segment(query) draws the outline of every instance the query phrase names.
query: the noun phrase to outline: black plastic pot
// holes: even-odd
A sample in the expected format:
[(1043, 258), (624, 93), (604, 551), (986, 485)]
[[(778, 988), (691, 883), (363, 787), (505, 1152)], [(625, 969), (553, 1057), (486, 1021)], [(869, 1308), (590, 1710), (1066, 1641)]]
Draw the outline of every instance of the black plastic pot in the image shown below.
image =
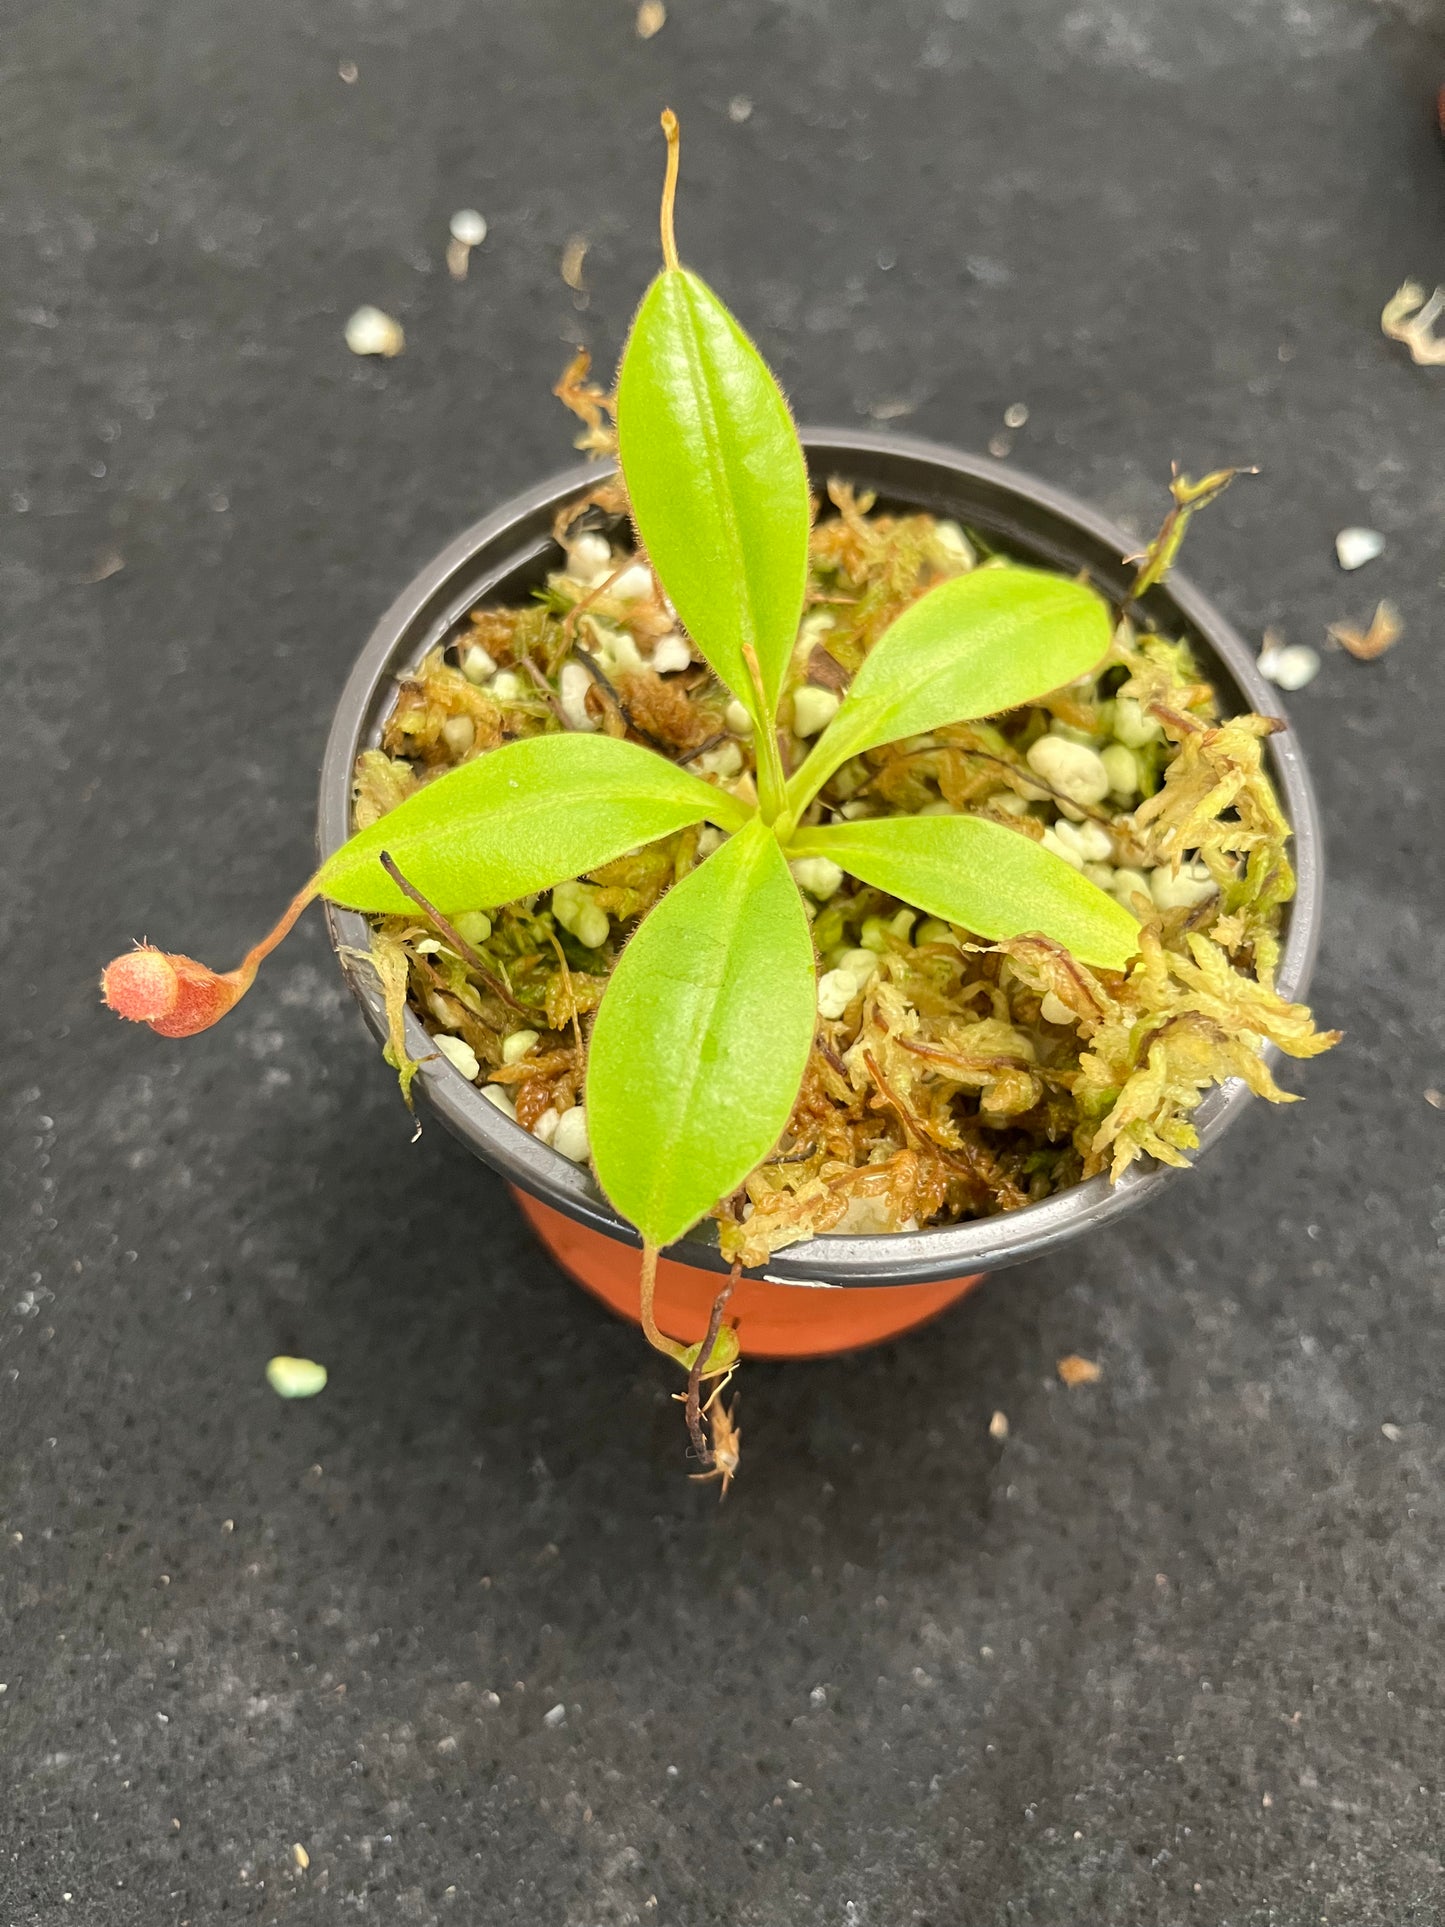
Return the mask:
[[(394, 697), (394, 684), (480, 600), (522, 600), (560, 560), (550, 532), (557, 508), (595, 486), (608, 471), (595, 465), (568, 472), (519, 496), (459, 536), (414, 580), (379, 621), (343, 690), (328, 742), (322, 774), (318, 843), (325, 859), (350, 835), (351, 775), (358, 752), (376, 741)], [(1119, 599), (1134, 574), (1122, 561), (1135, 544), (1090, 507), (1009, 467), (894, 434), (822, 429), (801, 434), (816, 485), (835, 476), (876, 491), (883, 506), (923, 510), (958, 519), (1023, 557), (1069, 572), (1085, 570), (1107, 596)], [(776, 1283), (858, 1286), (907, 1285), (994, 1270), (1059, 1246), (1142, 1205), (1184, 1174), (1149, 1162), (1135, 1165), (1115, 1187), (1101, 1176), (1039, 1204), (986, 1220), (906, 1234), (817, 1238), (775, 1254), (764, 1275)], [(503, 1115), (446, 1061), (432, 1056), (417, 1084), (445, 1126), (515, 1186), (596, 1232), (635, 1247), (637, 1236), (603, 1198), (589, 1172), (571, 1163)], [(1302, 755), (1287, 729), (1268, 740), (1269, 767), (1294, 830), (1298, 891), (1290, 909), (1277, 986), (1290, 999), (1305, 996), (1318, 943), (1323, 875), (1317, 808)], [(1278, 692), (1259, 675), (1252, 652), (1216, 608), (1177, 574), (1146, 598), (1145, 608), (1164, 632), (1189, 638), (1226, 707), (1279, 716)], [(366, 947), (365, 919), (329, 906), (327, 919), (344, 971), (378, 1039), (386, 1035), (381, 1001), (369, 972), (351, 962), (342, 946)], [(1212, 1148), (1249, 1099), (1244, 1085), (1235, 1081), (1207, 1095), (1195, 1115), (1203, 1155)], [(701, 1227), (670, 1252), (686, 1265), (726, 1271), (715, 1244)], [(415, 1017), (408, 1015), (408, 1049), (424, 1057), (429, 1041)]]

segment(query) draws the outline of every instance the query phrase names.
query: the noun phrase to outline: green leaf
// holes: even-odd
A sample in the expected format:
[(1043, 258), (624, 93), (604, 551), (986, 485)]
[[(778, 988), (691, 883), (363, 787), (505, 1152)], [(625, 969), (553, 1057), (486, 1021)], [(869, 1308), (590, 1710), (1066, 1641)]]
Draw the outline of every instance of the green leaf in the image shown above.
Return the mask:
[(649, 1241), (661, 1247), (678, 1238), (769, 1153), (787, 1124), (811, 1049), (817, 1015), (814, 952), (801, 900), (774, 835), (756, 817), (662, 900), (622, 954), (599, 1008), (591, 1038), (586, 1098), (589, 1135), (598, 1178), (613, 1203)]
[(1121, 904), (1027, 835), (971, 816), (900, 816), (811, 828), (797, 833), (788, 846), (789, 857), (826, 856), (860, 880), (993, 942), (1025, 934), (1042, 934), (1058, 942), (1084, 963), (1121, 971), (1139, 948), (1139, 924)]
[(579, 875), (677, 829), (706, 819), (734, 831), (750, 814), (737, 799), (638, 745), (599, 734), (544, 735), (502, 746), (435, 780), (353, 838), (325, 863), (314, 880), (318, 892), (345, 907), (375, 913), (403, 913), (414, 907), (379, 865), (380, 853), (388, 852), (405, 877), (445, 914), (494, 907)]
[(671, 267), (657, 276), (639, 308), (623, 357), (618, 384), (617, 418), (621, 464), (639, 534), (685, 628), (725, 684), (758, 716), (758, 704), (742, 651), (750, 642), (757, 654), (769, 711), (760, 721), (769, 726), (797, 637), (807, 579), (810, 509), (806, 464), (785, 399), (756, 349), (718, 297), (691, 271)]
[(1092, 589), (1056, 574), (1016, 567), (985, 568), (945, 581), (904, 610), (869, 652), (838, 712), (788, 787), (788, 806), (798, 815), (841, 763), (867, 749), (952, 723), (994, 714), (1033, 701), (1092, 669), (1107, 651), (1112, 631), (1108, 607)]

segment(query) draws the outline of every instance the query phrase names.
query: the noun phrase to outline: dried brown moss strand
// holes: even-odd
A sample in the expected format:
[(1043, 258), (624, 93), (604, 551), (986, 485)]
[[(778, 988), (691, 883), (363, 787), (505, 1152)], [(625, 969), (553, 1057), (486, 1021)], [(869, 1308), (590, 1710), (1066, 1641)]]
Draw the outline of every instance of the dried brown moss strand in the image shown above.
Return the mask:
[(379, 852), (379, 862), (393, 882), (424, 914), (434, 925), (443, 938), (482, 980), (489, 991), (510, 1008), (526, 1018), (537, 1014), (520, 1003), (502, 981), (490, 971), (477, 952), (420, 890), (405, 877), (388, 852)]
[(705, 1334), (689, 1372), (685, 1409), (687, 1425), (697, 1457), (706, 1468), (715, 1465), (715, 1455), (705, 1435), (701, 1420), (700, 1385), (705, 1366), (710, 1359), (720, 1331), (724, 1309), (741, 1277), (741, 1263), (735, 1261), (728, 1281), (715, 1298)]
[(675, 113), (667, 107), (659, 118), (667, 143), (667, 160), (660, 215), (661, 243), (665, 268), (670, 271), (676, 271), (680, 265), (674, 233), (674, 212), (680, 160), (680, 127)]

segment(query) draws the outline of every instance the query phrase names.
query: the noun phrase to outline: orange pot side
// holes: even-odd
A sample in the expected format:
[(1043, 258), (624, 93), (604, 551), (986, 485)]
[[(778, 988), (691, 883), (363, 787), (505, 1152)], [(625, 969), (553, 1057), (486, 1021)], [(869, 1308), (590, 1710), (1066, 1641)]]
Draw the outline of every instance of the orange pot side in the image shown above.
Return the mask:
[[(728, 1321), (736, 1325), (743, 1356), (768, 1359), (824, 1357), (887, 1341), (927, 1321), (966, 1295), (985, 1275), (977, 1275), (899, 1286), (826, 1289), (742, 1278), (728, 1306)], [(514, 1197), (544, 1246), (563, 1269), (616, 1313), (634, 1323), (639, 1323), (639, 1252), (581, 1224), (516, 1188)], [(655, 1300), (657, 1323), (666, 1334), (686, 1344), (702, 1340), (714, 1299), (723, 1282), (721, 1275), (663, 1257), (659, 1262)]]

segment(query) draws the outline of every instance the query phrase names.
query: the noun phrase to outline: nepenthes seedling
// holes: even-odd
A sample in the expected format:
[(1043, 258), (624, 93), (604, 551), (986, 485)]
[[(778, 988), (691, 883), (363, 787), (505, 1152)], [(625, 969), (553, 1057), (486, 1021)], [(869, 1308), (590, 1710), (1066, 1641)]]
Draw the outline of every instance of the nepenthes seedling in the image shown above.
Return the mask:
[(819, 1024), (819, 961), (796, 870), (818, 861), (986, 944), (1038, 936), (1085, 967), (1120, 974), (1141, 949), (1139, 918), (1042, 840), (980, 813), (891, 813), (825, 821), (820, 796), (842, 766), (890, 744), (1019, 708), (1090, 675), (1109, 651), (1116, 615), (1088, 583), (1029, 566), (980, 567), (938, 582), (909, 603), (875, 639), (797, 768), (785, 766), (779, 711), (795, 679), (814, 517), (807, 468), (788, 404), (757, 350), (716, 294), (680, 261), (673, 230), (680, 134), (670, 111), (661, 223), (663, 266), (641, 301), (622, 358), (614, 401), (621, 472), (639, 545), (691, 645), (744, 710), (756, 760), (755, 781), (724, 786), (632, 739), (567, 727), (567, 711), (528, 658), (560, 726), (493, 748), (428, 781), (329, 857), (238, 970), (224, 975), (147, 945), (118, 958), (104, 973), (104, 998), (115, 1011), (173, 1037), (205, 1030), (245, 995), (260, 962), (314, 897), (379, 917), (423, 909), (447, 943), (485, 972), (456, 921), (558, 888), (690, 826), (712, 825), (714, 847), (646, 913), (612, 969), (587, 1042), (585, 1109), (593, 1166), (604, 1193), (643, 1238), (640, 1313), (649, 1341), (690, 1375), (684, 1400), (697, 1451), (726, 1484), (737, 1467), (737, 1436), (714, 1385), (735, 1367), (739, 1348), (718, 1301), (707, 1338), (687, 1346), (660, 1330), (653, 1309), (657, 1255), (736, 1189), (777, 1146), (796, 1104)]

